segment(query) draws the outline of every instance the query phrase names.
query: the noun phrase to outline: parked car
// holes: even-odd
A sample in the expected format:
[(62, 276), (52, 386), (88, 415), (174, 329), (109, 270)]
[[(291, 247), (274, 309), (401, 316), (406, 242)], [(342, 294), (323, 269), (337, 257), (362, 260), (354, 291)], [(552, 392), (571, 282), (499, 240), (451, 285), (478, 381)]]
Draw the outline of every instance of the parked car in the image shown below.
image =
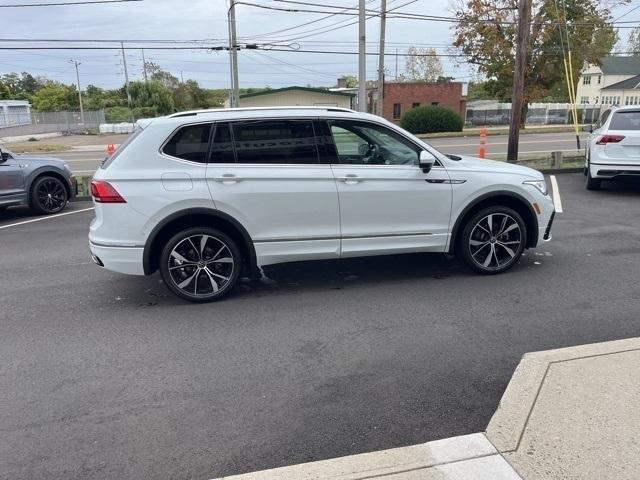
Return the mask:
[(35, 212), (41, 214), (52, 214), (61, 212), (66, 206), (69, 199), (75, 195), (76, 187), (72, 172), (66, 163), (59, 159), (26, 155), (17, 155), (5, 149), (0, 151), (0, 210), (10, 206), (27, 205)]
[(286, 262), (414, 252), (456, 253), (471, 269), (484, 274), (502, 273), (514, 265), (526, 248), (534, 248), (549, 239), (554, 210), (542, 173), (526, 167), (468, 157), (444, 155), (430, 145), (380, 117), (333, 107), (291, 107), (287, 108), (214, 110), (180, 113), (154, 120), (134, 133), (96, 173), (91, 185), (96, 211), (89, 233), (91, 256), (98, 265), (124, 274), (148, 275), (158, 270), (168, 288), (181, 298), (196, 302), (216, 300), (231, 292), (243, 270), (253, 276), (262, 266)]
[(640, 106), (623, 106), (621, 107), (612, 107), (603, 111), (595, 125), (588, 125), (582, 128), (590, 134), (586, 147), (584, 173), (586, 177), (586, 188), (590, 190), (597, 190), (601, 188), (602, 180), (614, 180), (625, 177), (635, 177), (640, 178)]

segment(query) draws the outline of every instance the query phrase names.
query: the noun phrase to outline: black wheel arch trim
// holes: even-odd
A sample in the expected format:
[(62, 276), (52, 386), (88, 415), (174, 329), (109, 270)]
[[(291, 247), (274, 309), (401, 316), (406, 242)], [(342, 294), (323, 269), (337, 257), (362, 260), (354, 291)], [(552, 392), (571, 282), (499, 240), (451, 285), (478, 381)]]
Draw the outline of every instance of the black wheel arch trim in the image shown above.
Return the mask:
[(451, 233), (451, 237), (449, 243), (448, 253), (453, 253), (455, 249), (455, 245), (458, 233), (462, 225), (462, 221), (468, 213), (480, 203), (494, 197), (500, 197), (507, 196), (515, 199), (526, 205), (535, 223), (536, 228), (532, 229), (534, 231), (529, 232), (527, 227), (527, 241), (526, 248), (531, 248), (537, 246), (539, 233), (538, 222), (537, 216), (532, 205), (526, 198), (519, 194), (508, 190), (500, 190), (486, 193), (476, 198), (464, 208), (457, 218)]
[(74, 194), (73, 190), (67, 180), (69, 175), (64, 171), (55, 167), (49, 166), (43, 166), (31, 172), (26, 180), (25, 189), (27, 196), (27, 201), (31, 201), (31, 190), (34, 183), (38, 178), (44, 175), (52, 175), (61, 178), (69, 199), (73, 198)]
[(241, 235), (249, 253), (247, 260), (250, 271), (253, 276), (257, 273), (257, 260), (254, 243), (246, 229), (240, 222), (233, 217), (225, 213), (215, 209), (202, 207), (196, 207), (194, 208), (189, 208), (177, 211), (166, 217), (154, 227), (148, 237), (144, 247), (143, 256), (143, 268), (145, 275), (149, 275), (153, 273), (151, 266), (151, 247), (159, 233), (170, 223), (181, 218), (196, 215), (204, 215), (216, 218), (230, 223)]

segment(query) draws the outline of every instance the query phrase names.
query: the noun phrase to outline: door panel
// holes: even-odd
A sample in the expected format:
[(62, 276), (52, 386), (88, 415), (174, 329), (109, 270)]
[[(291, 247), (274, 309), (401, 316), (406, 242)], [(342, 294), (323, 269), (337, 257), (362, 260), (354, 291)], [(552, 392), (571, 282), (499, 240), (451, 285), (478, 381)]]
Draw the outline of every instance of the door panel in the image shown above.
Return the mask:
[(420, 168), (413, 166), (378, 166), (332, 165), (339, 193), (342, 233), (342, 254), (346, 256), (372, 250), (370, 254), (380, 253), (384, 250), (402, 251), (444, 251), (448, 239), (452, 189), (447, 172), (441, 167), (435, 167), (426, 175)]
[(332, 165), (339, 196), (341, 225), (341, 255), (348, 256), (397, 252), (429, 251), (444, 252), (448, 240), (452, 193), (452, 188), (446, 169), (437, 165), (426, 175), (418, 165), (420, 149), (398, 133), (382, 125), (353, 121), (342, 120), (330, 122), (331, 131), (336, 142), (337, 157), (341, 163)]
[[(260, 265), (314, 258), (335, 258), (339, 256), (340, 236), (337, 192), (330, 165), (320, 165), (311, 121), (263, 120), (233, 124), (233, 142), (237, 163), (217, 163), (214, 157), (207, 167), (207, 178), (212, 197), (217, 209), (229, 214), (243, 224), (254, 241)], [(213, 154), (224, 144), (224, 139), (220, 138), (218, 143), (214, 139)]]
[(25, 192), (25, 187), (23, 170), (19, 163), (18, 159), (10, 158), (4, 162), (0, 163), (0, 202), (3, 203), (11, 201), (23, 196)]

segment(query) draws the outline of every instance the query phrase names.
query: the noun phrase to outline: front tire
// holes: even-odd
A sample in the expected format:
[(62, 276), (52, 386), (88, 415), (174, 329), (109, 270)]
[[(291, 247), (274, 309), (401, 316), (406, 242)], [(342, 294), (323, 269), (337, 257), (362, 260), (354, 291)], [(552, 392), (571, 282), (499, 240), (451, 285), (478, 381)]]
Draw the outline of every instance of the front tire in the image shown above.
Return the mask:
[(36, 179), (31, 188), (30, 195), (30, 206), (32, 210), (39, 214), (49, 215), (61, 212), (67, 204), (68, 198), (68, 193), (63, 182), (59, 178), (52, 176), (43, 176)]
[(527, 239), (526, 225), (520, 214), (511, 208), (499, 206), (491, 206), (477, 212), (469, 218), (463, 228), (457, 250), (460, 259), (473, 270), (479, 273), (488, 275), (502, 273), (508, 270), (518, 261), (524, 250)]
[(162, 251), (159, 269), (163, 280), (167, 287), (177, 296), (188, 301), (199, 303), (219, 300), (231, 292), (239, 278), (242, 262), (241, 252), (233, 240), (219, 230), (205, 227), (193, 227), (178, 233), (169, 240)]

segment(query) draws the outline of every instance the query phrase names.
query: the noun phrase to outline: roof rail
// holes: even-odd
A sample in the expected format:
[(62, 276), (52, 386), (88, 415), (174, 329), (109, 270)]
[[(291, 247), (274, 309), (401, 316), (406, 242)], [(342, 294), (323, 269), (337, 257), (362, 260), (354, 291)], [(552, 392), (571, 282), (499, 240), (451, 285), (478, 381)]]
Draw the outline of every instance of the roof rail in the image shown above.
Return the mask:
[(276, 107), (250, 107), (228, 108), (220, 108), (195, 110), (179, 112), (169, 115), (168, 118), (176, 118), (190, 116), (194, 116), (199, 114), (219, 112), (248, 111), (258, 111), (262, 110), (266, 111), (273, 110), (316, 110), (353, 113), (356, 112), (354, 110), (341, 107), (325, 106), (280, 106)]

